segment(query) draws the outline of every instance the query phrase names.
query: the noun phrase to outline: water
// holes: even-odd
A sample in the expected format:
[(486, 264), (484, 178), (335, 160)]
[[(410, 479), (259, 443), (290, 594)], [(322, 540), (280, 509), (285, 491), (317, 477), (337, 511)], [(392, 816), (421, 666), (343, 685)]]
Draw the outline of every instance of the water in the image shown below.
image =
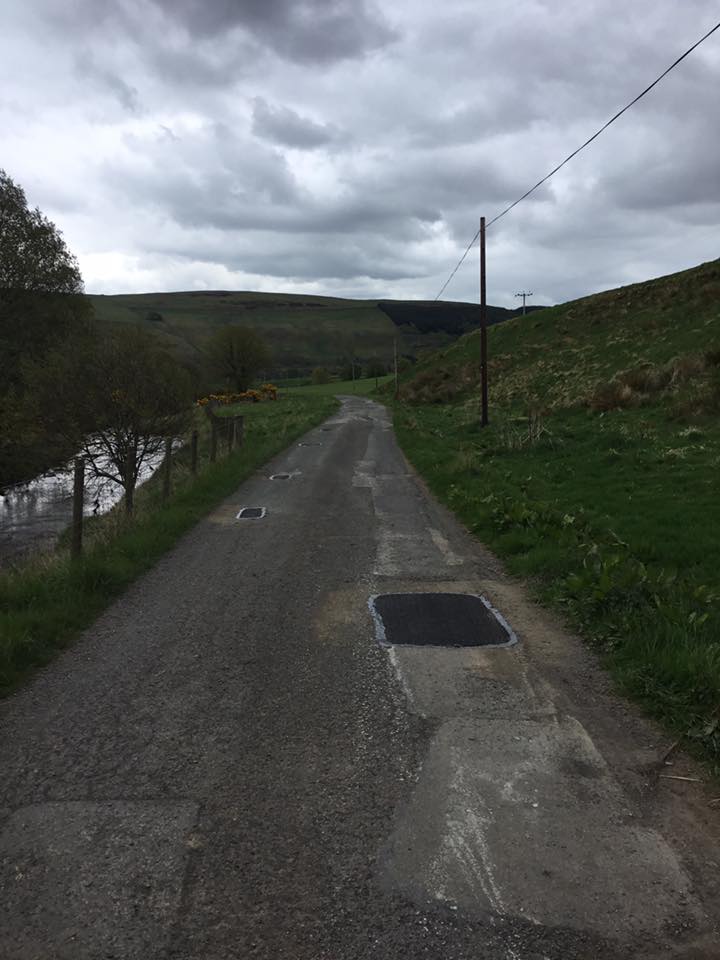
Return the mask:
[[(73, 479), (71, 462), (65, 470), (45, 474), (26, 484), (10, 489), (0, 496), (0, 566), (7, 566), (31, 552), (51, 547), (72, 521), (72, 497)], [(123, 490), (120, 485), (104, 478), (95, 478), (87, 466), (85, 481), (84, 516), (107, 513), (122, 498)], [(146, 481), (163, 461), (163, 453), (159, 452), (142, 465), (138, 485)]]

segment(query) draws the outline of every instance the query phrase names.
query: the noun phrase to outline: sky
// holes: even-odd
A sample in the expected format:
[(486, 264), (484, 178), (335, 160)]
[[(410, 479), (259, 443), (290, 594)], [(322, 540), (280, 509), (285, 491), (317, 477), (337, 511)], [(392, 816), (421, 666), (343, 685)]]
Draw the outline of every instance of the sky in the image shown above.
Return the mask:
[[(720, 19), (718, 0), (573, 0), (398, 0), (380, 6), (364, 0), (2, 0), (0, 12), (0, 165), (59, 228), (77, 258), (89, 293), (208, 289), (280, 291), (369, 298), (435, 298), (484, 216), (490, 219), (549, 171)], [(488, 301), (517, 307), (516, 292), (533, 291), (532, 303), (553, 303), (679, 270), (720, 256), (720, 30), (598, 140), (487, 232)], [(478, 257), (473, 250), (442, 297), (478, 301)]]

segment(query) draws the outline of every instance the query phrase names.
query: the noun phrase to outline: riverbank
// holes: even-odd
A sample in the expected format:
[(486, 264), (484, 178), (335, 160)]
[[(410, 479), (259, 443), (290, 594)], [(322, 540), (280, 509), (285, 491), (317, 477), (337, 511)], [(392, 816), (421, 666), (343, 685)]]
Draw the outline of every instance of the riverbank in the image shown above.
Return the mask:
[(191, 527), (236, 488), (249, 474), (331, 413), (338, 403), (333, 397), (295, 396), (273, 402), (243, 405), (245, 436), (243, 446), (212, 465), (209, 461), (209, 440), (205, 417), (200, 420), (199, 470), (194, 478), (189, 469), (189, 449), (180, 449), (173, 459), (172, 492), (168, 502), (162, 502), (159, 479), (153, 478), (138, 491), (135, 516), (129, 521), (117, 507), (104, 517), (93, 518), (86, 526), (86, 547), (82, 559), (72, 563), (63, 544), (54, 553), (41, 555), (17, 569), (0, 573), (0, 692), (7, 692), (37, 667), (47, 662), (58, 650), (67, 645), (137, 577), (152, 566)]
[[(26, 483), (6, 489), (0, 496), (0, 569), (20, 565), (39, 552), (50, 552), (72, 520), (73, 482), (72, 461), (63, 469), (49, 471)], [(122, 486), (109, 480), (88, 475), (85, 482), (84, 516), (88, 518), (106, 514), (123, 498)], [(163, 460), (163, 453), (159, 452), (143, 464), (138, 479), (139, 487), (149, 480)]]

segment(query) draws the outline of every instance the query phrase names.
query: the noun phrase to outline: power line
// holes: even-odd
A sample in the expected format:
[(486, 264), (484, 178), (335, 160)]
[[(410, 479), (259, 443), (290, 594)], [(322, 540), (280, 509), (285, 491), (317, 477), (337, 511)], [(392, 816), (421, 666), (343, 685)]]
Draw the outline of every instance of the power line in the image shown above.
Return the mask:
[[(701, 44), (720, 28), (720, 21), (713, 27), (663, 71), (657, 78), (632, 100), (616, 113), (589, 138), (555, 167), (544, 177), (487, 223), (487, 229), (504, 216), (546, 182), (565, 165), (598, 137), (613, 123), (647, 94), (666, 76)], [(434, 299), (438, 300), (464, 261), (480, 234), (479, 229), (471, 241), (440, 291)]]

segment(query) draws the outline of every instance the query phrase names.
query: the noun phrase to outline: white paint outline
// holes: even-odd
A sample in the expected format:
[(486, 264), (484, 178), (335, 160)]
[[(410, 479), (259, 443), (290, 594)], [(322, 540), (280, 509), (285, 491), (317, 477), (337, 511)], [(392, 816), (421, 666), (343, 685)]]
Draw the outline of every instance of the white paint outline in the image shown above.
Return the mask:
[[(237, 520), (259, 520), (264, 518), (267, 514), (267, 507), (259, 507), (245, 506), (241, 507), (236, 517)], [(249, 509), (259, 509), (261, 512), (259, 516), (247, 516), (245, 517), (241, 516), (244, 510), (248, 510)]]
[(269, 476), (269, 480), (275, 480), (290, 481), (302, 475), (300, 470), (295, 470), (293, 471), (281, 471), (275, 474)]
[[(508, 636), (508, 640), (503, 643), (469, 645), (462, 647), (455, 647), (443, 644), (429, 644), (415, 645), (439, 649), (467, 649), (475, 647), (485, 649), (501, 649), (516, 645), (519, 641), (516, 634), (502, 614), (481, 594), (445, 592), (439, 595), (446, 596), (458, 596), (473, 597), (480, 600), (486, 608), (496, 619)], [(415, 595), (419, 596), (438, 595), (437, 590), (432, 592), (420, 592), (391, 593), (375, 594), (370, 596), (368, 600), (368, 606), (375, 625), (375, 636), (377, 644), (391, 650), (396, 646), (414, 646), (411, 644), (402, 644), (394, 645), (388, 641), (384, 622), (380, 613), (376, 606), (376, 601), (382, 596), (406, 596)]]

